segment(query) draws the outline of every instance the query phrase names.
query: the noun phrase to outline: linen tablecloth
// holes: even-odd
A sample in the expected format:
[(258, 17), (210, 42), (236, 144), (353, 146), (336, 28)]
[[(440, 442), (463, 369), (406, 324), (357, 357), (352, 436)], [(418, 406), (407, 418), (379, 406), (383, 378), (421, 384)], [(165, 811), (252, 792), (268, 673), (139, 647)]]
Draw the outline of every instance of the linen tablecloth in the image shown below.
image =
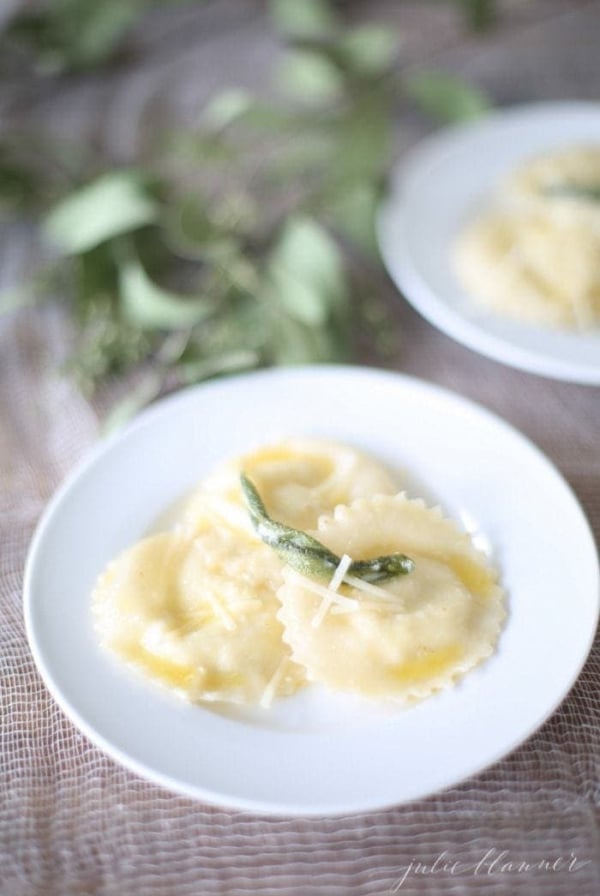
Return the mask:
[[(581, 676), (562, 706), (533, 737), (502, 761), (459, 786), (415, 803), (365, 815), (317, 819), (259, 818), (245, 812), (226, 811), (171, 794), (122, 769), (91, 745), (62, 714), (40, 681), (26, 643), (22, 613), (22, 568), (34, 526), (53, 491), (99, 436), (98, 415), (120, 391), (117, 383), (88, 403), (58, 371), (68, 347), (68, 332), (59, 311), (27, 310), (3, 319), (0, 328), (0, 704), (0, 896), (218, 896), (271, 896), (372, 896), (397, 892), (408, 894), (518, 893), (563, 896), (600, 894), (599, 774), (600, 770), (600, 646), (596, 643)], [(4, 85), (0, 105), (3, 128), (16, 121), (45, 121), (128, 156), (162, 103), (178, 120), (192, 120), (196, 105), (218, 83), (260, 78), (273, 49), (258, 4), (223, 2), (208, 9), (168, 10), (154, 17), (139, 39), (145, 55), (125, 69), (102, 79), (88, 77), (42, 94), (28, 81)], [(598, 98), (600, 94), (600, 4), (562, 0), (501, 4), (505, 17), (492, 35), (467, 39), (443, 4), (378, 2), (368, 4), (368, 16), (384, 18), (404, 30), (407, 62), (420, 60), (472, 78), (502, 103), (549, 98)], [(600, 391), (591, 387), (562, 383), (506, 368), (450, 341), (415, 314), (382, 276), (381, 287), (399, 332), (389, 366), (454, 390), (496, 412), (529, 436), (559, 468), (579, 496), (597, 537), (600, 532)], [(26, 232), (10, 226), (2, 233), (1, 268), (5, 280), (26, 267), (35, 251)], [(399, 124), (407, 144), (424, 132), (425, 124), (413, 118)], [(367, 346), (358, 361), (375, 362)]]

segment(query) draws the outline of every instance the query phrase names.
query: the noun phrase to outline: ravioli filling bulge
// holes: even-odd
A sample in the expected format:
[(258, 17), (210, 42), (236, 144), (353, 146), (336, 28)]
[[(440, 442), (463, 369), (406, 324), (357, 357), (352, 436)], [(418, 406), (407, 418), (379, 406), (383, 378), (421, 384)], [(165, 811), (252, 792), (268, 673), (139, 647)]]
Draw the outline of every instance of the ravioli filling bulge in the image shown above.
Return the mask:
[(336, 553), (347, 552), (356, 560), (397, 550), (408, 553), (416, 563), (412, 573), (386, 582), (384, 588), (390, 600), (386, 602), (345, 584), (340, 591), (345, 597), (357, 599), (358, 609), (331, 608), (318, 625), (313, 625), (321, 600), (295, 572), (284, 570), (284, 583), (278, 592), (282, 605), (279, 616), (294, 659), (306, 668), (308, 677), (334, 688), (373, 696), (418, 699), (444, 687), (492, 653), (504, 615), (502, 594), (496, 583), (496, 576), (485, 557), (475, 550), (466, 534), (423, 503), (401, 495), (361, 500), (348, 507), (339, 507), (333, 516), (323, 517), (315, 535)]

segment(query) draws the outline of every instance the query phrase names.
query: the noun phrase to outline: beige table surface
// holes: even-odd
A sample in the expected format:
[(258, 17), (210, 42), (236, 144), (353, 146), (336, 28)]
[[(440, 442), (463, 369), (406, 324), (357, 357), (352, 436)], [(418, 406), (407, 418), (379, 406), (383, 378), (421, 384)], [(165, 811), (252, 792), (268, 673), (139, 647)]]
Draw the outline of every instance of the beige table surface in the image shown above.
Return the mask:
[[(26, 646), (22, 618), (22, 569), (29, 539), (49, 495), (98, 437), (97, 412), (119, 391), (116, 386), (90, 405), (56, 374), (56, 363), (64, 356), (66, 340), (60, 316), (47, 312), (22, 312), (0, 325), (0, 517), (2, 562), (0, 584), (0, 896), (160, 896), (252, 895), (367, 896), (397, 892), (408, 894), (599, 894), (600, 653), (597, 643), (578, 682), (557, 713), (535, 735), (503, 761), (460, 786), (410, 805), (361, 816), (316, 820), (264, 818), (202, 805), (164, 791), (126, 772), (100, 753), (66, 720), (41, 683)], [(15, 78), (0, 87), (0, 127), (36, 120), (127, 159), (158, 117), (190, 122), (211, 90), (224, 83), (261, 82), (276, 50), (257, 3), (225, 1), (190, 10), (169, 9), (154, 16), (137, 40), (138, 52), (128, 64), (106, 75), (41, 87), (33, 79)], [(504, 2), (505, 20), (490, 37), (466, 37), (444, 5), (376, 0), (358, 8), (398, 25), (405, 33), (406, 65), (420, 60), (472, 78), (501, 104), (542, 99), (600, 99), (600, 3), (563, 0)], [(600, 535), (600, 391), (589, 387), (556, 382), (506, 368), (458, 345), (420, 319), (382, 277), (381, 286), (399, 329), (391, 367), (457, 391), (502, 415), (541, 447), (569, 480)], [(31, 262), (34, 251), (26, 231), (12, 226), (1, 231), (0, 275), (6, 283)], [(427, 132), (427, 126), (413, 114), (399, 122), (400, 150)], [(358, 361), (373, 362), (367, 348)]]

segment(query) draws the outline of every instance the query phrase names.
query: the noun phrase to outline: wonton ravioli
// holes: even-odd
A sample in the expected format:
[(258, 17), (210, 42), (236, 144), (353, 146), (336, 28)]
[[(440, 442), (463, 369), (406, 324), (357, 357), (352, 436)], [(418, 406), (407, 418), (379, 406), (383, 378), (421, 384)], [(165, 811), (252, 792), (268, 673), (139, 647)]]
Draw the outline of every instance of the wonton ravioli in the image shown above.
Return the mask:
[(287, 568), (279, 595), (282, 605), (279, 615), (294, 659), (306, 668), (308, 677), (333, 689), (375, 697), (391, 697), (409, 701), (421, 699), (448, 685), (492, 653), (505, 615), (502, 592), (496, 583), (496, 575), (483, 554), (476, 550), (469, 537), (441, 515), (440, 509), (428, 509), (421, 500), (411, 500), (403, 494), (360, 499), (349, 507), (338, 507), (332, 516), (322, 516), (313, 535), (338, 555), (346, 554), (358, 561), (398, 551), (407, 553), (414, 561), (414, 568), (409, 574), (390, 579), (376, 587), (343, 584), (338, 590), (339, 602), (331, 602), (324, 613), (323, 601), (328, 601), (327, 589)]
[(143, 674), (192, 700), (215, 700), (239, 703), (255, 703), (294, 693), (304, 682), (303, 672), (291, 661), (289, 649), (282, 639), (282, 626), (275, 616), (279, 605), (275, 592), (281, 581), (281, 564), (270, 548), (207, 516), (193, 540), (176, 533), (163, 533), (143, 539), (114, 560), (98, 580), (92, 600), (96, 629), (102, 644)]
[(360, 497), (366, 497), (376, 494), (396, 494), (399, 487), (395, 478), (381, 463), (353, 448), (330, 440), (294, 438), (265, 446), (219, 465), (202, 483), (191, 499), (183, 518), (183, 526), (192, 532), (207, 506), (240, 527), (252, 530), (240, 485), (240, 474), (243, 470), (252, 480), (258, 489), (269, 513), (276, 520), (292, 527), (305, 530), (316, 527), (320, 514), (331, 512), (338, 504), (348, 504)]

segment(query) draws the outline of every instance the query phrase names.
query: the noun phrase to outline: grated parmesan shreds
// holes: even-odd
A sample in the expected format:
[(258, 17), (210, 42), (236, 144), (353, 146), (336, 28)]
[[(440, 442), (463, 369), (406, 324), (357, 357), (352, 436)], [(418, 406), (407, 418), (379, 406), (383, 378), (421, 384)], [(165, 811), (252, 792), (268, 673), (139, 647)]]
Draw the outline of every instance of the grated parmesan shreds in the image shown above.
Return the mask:
[[(344, 554), (328, 586), (323, 586), (304, 576), (294, 571), (292, 573), (298, 584), (322, 598), (319, 608), (311, 622), (312, 628), (318, 628), (329, 611), (336, 615), (354, 612), (360, 609), (366, 609), (394, 611), (398, 613), (405, 611), (405, 605), (402, 597), (347, 573), (349, 567), (353, 561), (348, 555)], [(344, 583), (357, 590), (376, 599), (349, 597), (339, 594), (337, 589)]]
[(378, 598), (388, 604), (401, 609), (405, 606), (401, 597), (352, 575), (345, 575), (343, 581), (360, 591)]
[(331, 597), (334, 605), (353, 606), (358, 607), (359, 603), (356, 599), (346, 597), (336, 592), (334, 592), (295, 571), (291, 571), (290, 576), (296, 583), (317, 595), (323, 597)]
[(262, 708), (269, 709), (276, 694), (276, 692), (278, 687), (283, 677), (284, 671), (288, 661), (288, 657), (283, 657), (273, 675), (267, 684), (260, 699), (259, 704)]
[(360, 609), (368, 609), (404, 612), (406, 608), (402, 597), (354, 576), (345, 574), (342, 582), (367, 595), (371, 595), (377, 599), (362, 598), (358, 600), (351, 598), (346, 598), (347, 603), (338, 603), (331, 607), (330, 612), (335, 615), (346, 614)]
[(346, 576), (348, 570), (352, 564), (353, 560), (349, 555), (343, 554), (328, 586), (332, 591), (337, 592), (343, 581)]
[(337, 594), (339, 588), (342, 583), (347, 572), (352, 563), (352, 558), (344, 553), (331, 579), (327, 588), (328, 593), (322, 597), (321, 603), (317, 612), (313, 618), (311, 623), (313, 628), (318, 628), (322, 622), (333, 603)]

